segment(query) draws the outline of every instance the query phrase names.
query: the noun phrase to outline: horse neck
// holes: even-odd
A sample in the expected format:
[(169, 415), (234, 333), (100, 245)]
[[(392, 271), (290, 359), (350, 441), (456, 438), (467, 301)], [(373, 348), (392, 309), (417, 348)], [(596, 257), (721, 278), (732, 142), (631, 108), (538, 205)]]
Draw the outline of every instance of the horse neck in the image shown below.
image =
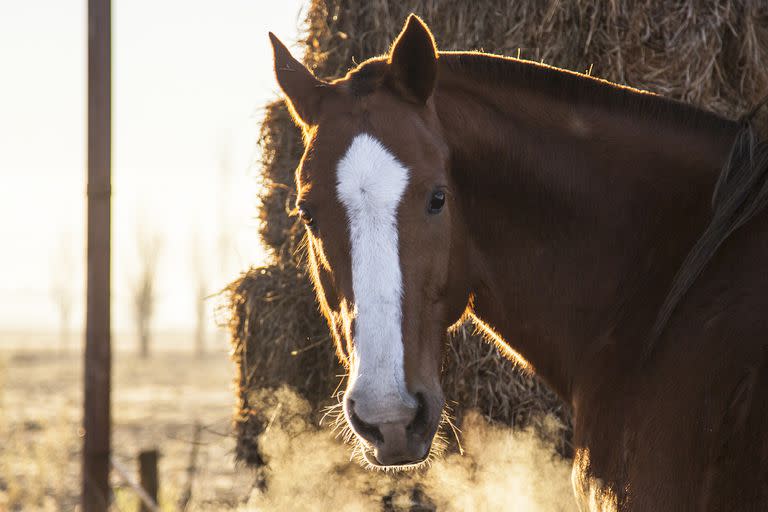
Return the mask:
[[(687, 121), (674, 121), (674, 112), (653, 118), (643, 117), (638, 109), (607, 108), (605, 104), (578, 102), (520, 84), (490, 84), (459, 70), (450, 62), (442, 67), (434, 101), (452, 156), (452, 172), (467, 234), (475, 315), (490, 326), (566, 399), (573, 402), (576, 389), (594, 375), (606, 375), (605, 367), (622, 372), (633, 364), (679, 263), (707, 222), (710, 193), (733, 136), (733, 124), (659, 98), (658, 112), (679, 107)], [(629, 93), (605, 84), (607, 95)], [(654, 97), (641, 98), (654, 111)]]

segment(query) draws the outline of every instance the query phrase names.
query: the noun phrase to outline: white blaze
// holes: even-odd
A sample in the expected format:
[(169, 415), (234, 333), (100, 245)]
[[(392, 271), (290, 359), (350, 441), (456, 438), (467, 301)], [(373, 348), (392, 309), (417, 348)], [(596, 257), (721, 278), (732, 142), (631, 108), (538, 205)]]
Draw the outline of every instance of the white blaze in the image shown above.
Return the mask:
[(402, 311), (403, 284), (399, 256), (397, 218), (397, 211), (409, 179), (409, 171), (375, 138), (364, 133), (355, 137), (347, 151), (337, 165), (337, 196), (346, 209), (351, 245), (352, 280), (356, 314), (355, 319), (354, 344), (349, 388), (356, 396), (366, 398), (360, 406), (370, 409), (365, 421), (386, 421), (387, 406), (399, 403), (413, 407), (417, 404), (406, 388), (403, 364)]

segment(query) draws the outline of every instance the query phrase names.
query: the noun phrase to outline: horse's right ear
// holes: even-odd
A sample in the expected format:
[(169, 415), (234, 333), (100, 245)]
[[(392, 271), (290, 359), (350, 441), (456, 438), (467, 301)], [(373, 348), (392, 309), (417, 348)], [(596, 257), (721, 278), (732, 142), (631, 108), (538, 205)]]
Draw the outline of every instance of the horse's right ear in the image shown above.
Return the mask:
[(315, 124), (321, 100), (327, 90), (327, 84), (317, 78), (301, 63), (293, 57), (287, 48), (271, 31), (269, 35), (274, 50), (274, 64), (275, 74), (279, 85), (288, 100), (288, 104), (295, 121), (303, 127)]

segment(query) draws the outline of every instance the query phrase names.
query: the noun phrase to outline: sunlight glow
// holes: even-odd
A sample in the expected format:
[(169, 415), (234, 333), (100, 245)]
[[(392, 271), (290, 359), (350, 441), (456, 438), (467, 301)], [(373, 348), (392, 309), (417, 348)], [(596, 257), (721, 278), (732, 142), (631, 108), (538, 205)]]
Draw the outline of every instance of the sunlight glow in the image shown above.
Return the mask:
[[(267, 31), (276, 31), (287, 43), (296, 41), (303, 3), (297, 0), (268, 4), (258, 2), (166, 1), (113, 2), (113, 310), (115, 330), (132, 330), (131, 292), (138, 269), (137, 233), (143, 230), (160, 238), (156, 329), (189, 329), (195, 323), (196, 273), (204, 272), (207, 290), (212, 295), (251, 264), (262, 262), (265, 256), (258, 237), (256, 215), (258, 183), (256, 143), (263, 105), (278, 98)], [(0, 60), (5, 78), (0, 103), (0, 208), (0, 237), (7, 242), (0, 258), (0, 294), (5, 308), (0, 312), (0, 331), (58, 328), (58, 314), (50, 293), (55, 276), (68, 276), (73, 300), (72, 327), (79, 330), (83, 317), (86, 115), (86, 2), (37, 1), (0, 3)]]

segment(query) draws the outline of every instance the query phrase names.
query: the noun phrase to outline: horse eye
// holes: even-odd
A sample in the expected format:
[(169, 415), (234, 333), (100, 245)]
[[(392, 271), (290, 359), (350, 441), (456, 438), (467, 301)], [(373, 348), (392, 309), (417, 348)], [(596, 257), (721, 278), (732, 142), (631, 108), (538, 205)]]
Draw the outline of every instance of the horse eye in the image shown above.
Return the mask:
[(433, 192), (429, 202), (428, 211), (430, 214), (434, 214), (439, 213), (442, 209), (445, 203), (445, 194), (442, 190), (438, 190)]
[(314, 228), (315, 225), (315, 221), (310, 212), (306, 207), (299, 206), (299, 217), (302, 222), (309, 228)]

